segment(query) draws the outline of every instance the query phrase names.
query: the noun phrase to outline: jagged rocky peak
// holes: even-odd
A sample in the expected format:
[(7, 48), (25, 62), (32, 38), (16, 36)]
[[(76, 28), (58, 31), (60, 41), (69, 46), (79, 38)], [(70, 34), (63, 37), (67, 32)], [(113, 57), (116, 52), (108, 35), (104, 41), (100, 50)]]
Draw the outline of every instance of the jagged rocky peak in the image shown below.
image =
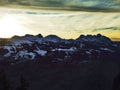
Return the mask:
[(97, 34), (97, 37), (101, 37), (102, 35), (101, 34)]
[(25, 38), (32, 39), (38, 38), (42, 38), (44, 37), (40, 34), (36, 35), (26, 34), (26, 35), (21, 38)]
[(107, 37), (100, 34), (96, 34), (98, 35), (80, 35), (80, 37), (75, 40), (80, 41), (88, 41), (101, 42), (111, 42), (111, 40)]
[(31, 34), (27, 34), (23, 36), (18, 36), (16, 35), (11, 38), (12, 39), (24, 38), (28, 38), (35, 37), (43, 38), (44, 37), (40, 34), (36, 35), (36, 36)]
[(35, 35), (38, 36), (36, 37), (43, 38), (42, 34)]
[(10, 40), (13, 46), (14, 45), (20, 45), (24, 43), (31, 45), (32, 44), (35, 42), (41, 43), (42, 41), (43, 36), (40, 34), (39, 34), (35, 36), (36, 35), (27, 34), (23, 36), (15, 36), (10, 39)]
[(97, 38), (100, 37), (98, 38), (102, 37), (106, 37), (100, 34), (94, 35), (87, 34), (89, 35), (80, 35), (80, 37), (76, 39), (88, 38)]

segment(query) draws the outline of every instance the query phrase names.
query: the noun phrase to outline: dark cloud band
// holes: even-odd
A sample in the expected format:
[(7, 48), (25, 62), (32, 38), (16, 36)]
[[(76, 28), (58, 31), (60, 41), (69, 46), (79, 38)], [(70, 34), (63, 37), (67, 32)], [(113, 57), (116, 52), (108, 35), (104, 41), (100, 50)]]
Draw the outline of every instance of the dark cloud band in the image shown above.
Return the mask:
[(31, 6), (44, 7), (46, 9), (47, 6), (49, 9), (60, 9), (71, 10), (86, 11), (120, 11), (120, 0), (0, 0), (0, 4), (2, 5), (9, 4), (13, 4), (11, 3), (27, 6)]

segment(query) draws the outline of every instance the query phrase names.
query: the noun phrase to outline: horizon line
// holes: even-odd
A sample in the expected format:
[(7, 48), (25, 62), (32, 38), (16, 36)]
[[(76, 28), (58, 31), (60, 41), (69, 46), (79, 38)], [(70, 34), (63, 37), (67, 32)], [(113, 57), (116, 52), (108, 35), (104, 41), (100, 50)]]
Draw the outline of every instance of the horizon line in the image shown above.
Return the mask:
[(56, 36), (62, 39), (70, 40), (71, 39), (75, 40), (81, 36), (82, 35), (87, 36), (91, 35), (89, 36), (96, 36), (100, 34), (102, 36), (104, 36), (108, 38), (113, 41), (120, 41), (120, 38), (109, 37), (105, 35), (99, 33), (95, 34), (81, 34), (76, 38), (71, 38), (73, 37), (69, 38), (63, 38), (58, 35), (55, 34), (43, 35), (40, 33), (38, 34), (30, 34), (18, 35), (14, 35), (10, 37), (0, 37), (0, 39), (10, 39), (16, 36), (17, 37), (23, 37), (28, 35), (33, 36), (35, 36), (40, 35), (44, 38), (51, 35)]

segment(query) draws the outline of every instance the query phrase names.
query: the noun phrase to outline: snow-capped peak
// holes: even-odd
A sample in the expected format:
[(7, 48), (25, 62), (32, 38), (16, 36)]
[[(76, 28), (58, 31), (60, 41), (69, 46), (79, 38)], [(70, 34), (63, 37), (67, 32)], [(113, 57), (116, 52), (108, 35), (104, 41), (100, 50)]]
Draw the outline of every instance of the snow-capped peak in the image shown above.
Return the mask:
[(34, 43), (34, 42), (41, 43), (42, 41), (42, 35), (40, 34), (35, 36), (27, 34), (24, 36), (19, 37), (21, 36), (13, 36), (15, 37), (11, 38), (11, 43), (14, 45), (29, 44), (30, 45)]

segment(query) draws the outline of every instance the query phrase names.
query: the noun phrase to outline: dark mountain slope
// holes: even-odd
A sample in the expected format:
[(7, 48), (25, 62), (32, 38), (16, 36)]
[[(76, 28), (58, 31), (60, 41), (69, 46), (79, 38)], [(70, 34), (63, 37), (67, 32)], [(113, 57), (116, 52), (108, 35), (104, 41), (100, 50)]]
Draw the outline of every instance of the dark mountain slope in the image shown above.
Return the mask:
[(113, 84), (113, 80), (117, 75), (119, 71), (119, 67), (117, 63), (116, 65), (114, 62), (106, 60), (107, 61), (100, 60), (102, 61), (96, 61), (76, 63), (72, 64), (68, 63), (49, 63), (31, 62), (26, 62), (10, 66), (8, 66), (5, 70), (10, 82), (11, 82), (11, 84), (15, 89), (18, 85), (19, 87), (19, 79), (21, 75), (29, 82), (29, 86), (30, 85), (28, 90), (66, 90), (91, 90), (89, 89), (96, 90), (111, 90), (112, 84)]

